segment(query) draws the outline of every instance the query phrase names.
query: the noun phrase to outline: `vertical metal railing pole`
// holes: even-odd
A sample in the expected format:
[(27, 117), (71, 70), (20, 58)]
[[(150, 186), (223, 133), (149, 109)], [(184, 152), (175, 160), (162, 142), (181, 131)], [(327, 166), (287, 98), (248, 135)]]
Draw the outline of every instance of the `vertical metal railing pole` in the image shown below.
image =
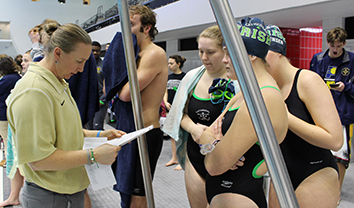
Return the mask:
[(284, 160), (279, 147), (270, 119), (262, 96), (254, 73), (243, 42), (242, 37), (241, 37), (229, 4), (227, 0), (209, 0), (219, 26), (222, 33), (237, 75), (247, 106), (249, 110), (252, 121), (259, 140), (260, 145), (277, 195), (279, 200), (280, 206), (284, 208), (292, 208), (299, 207), (285, 164)]
[[(133, 46), (133, 42), (131, 30), (131, 25), (127, 0), (118, 0), (118, 6), (122, 31), (123, 41), (128, 73), (129, 83), (130, 89), (131, 99), (133, 110), (135, 125), (137, 130), (144, 128), (143, 115), (139, 84), (137, 77), (137, 70), (135, 60), (135, 55)], [(155, 208), (154, 202), (152, 184), (152, 180), (149, 162), (148, 152), (146, 139), (145, 135), (138, 137), (138, 143), (140, 159), (142, 168), (142, 172), (147, 202), (148, 208)]]

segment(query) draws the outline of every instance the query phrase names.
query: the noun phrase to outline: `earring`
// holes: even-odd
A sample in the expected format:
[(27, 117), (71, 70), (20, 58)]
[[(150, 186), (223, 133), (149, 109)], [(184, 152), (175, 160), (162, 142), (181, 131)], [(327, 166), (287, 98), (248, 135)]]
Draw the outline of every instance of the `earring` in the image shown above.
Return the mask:
[(58, 64), (58, 60), (57, 61), (56, 59), (55, 64)]

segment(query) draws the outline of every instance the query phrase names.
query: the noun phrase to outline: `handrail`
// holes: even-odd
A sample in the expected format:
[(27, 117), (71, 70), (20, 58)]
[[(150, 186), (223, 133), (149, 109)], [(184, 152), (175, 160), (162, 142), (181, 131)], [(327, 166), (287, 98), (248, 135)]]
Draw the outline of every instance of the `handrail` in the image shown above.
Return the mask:
[[(99, 29), (103, 28), (118, 22), (120, 21), (119, 14), (114, 15), (99, 22), (97, 23), (96, 21), (95, 23), (88, 26), (85, 25), (85, 23), (92, 19), (92, 18), (97, 20), (97, 14), (95, 14), (83, 23), (81, 25), (82, 28), (88, 33), (92, 32)], [(181, 0), (161, 0), (163, 1), (159, 0), (150, 0), (151, 1), (146, 1), (141, 5), (145, 5), (150, 7), (148, 8), (154, 9), (158, 8), (167, 4), (175, 2)], [(152, 2), (160, 2), (158, 1), (162, 2), (161, 3), (155, 4)], [(113, 8), (111, 6), (111, 8), (106, 11), (108, 11)], [(105, 10), (104, 14), (106, 12)]]

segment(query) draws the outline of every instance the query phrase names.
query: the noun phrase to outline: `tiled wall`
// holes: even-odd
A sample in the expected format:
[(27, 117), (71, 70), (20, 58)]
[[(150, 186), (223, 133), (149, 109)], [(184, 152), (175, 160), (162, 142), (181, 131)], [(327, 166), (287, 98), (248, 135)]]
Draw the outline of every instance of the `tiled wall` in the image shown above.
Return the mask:
[(302, 68), (308, 69), (311, 59), (314, 54), (322, 51), (322, 27), (316, 27), (314, 28), (303, 28), (299, 29), (283, 28), (279, 28), (282, 30), (283, 34), (286, 39), (287, 43), (287, 56), (290, 60), (291, 64), (297, 67)]
[(299, 67), (300, 53), (300, 32), (298, 29), (284, 28), (280, 28), (286, 40), (287, 44), (287, 53), (286, 55), (288, 59), (290, 59), (291, 64), (297, 67)]

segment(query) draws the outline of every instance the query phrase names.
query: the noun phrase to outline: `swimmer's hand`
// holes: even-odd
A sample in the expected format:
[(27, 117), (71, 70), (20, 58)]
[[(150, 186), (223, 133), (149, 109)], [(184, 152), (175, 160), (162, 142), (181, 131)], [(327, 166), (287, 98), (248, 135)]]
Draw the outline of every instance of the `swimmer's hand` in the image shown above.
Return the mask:
[(245, 158), (243, 155), (230, 169), (231, 170), (235, 170), (239, 168), (237, 167), (242, 167), (244, 164)]
[(217, 140), (221, 140), (223, 138), (222, 129), (222, 118), (218, 118), (214, 123), (212, 126), (212, 132), (214, 136)]
[(197, 123), (193, 128), (191, 132), (190, 133), (194, 141), (198, 144), (199, 144), (200, 138), (203, 133), (208, 127), (204, 125)]

